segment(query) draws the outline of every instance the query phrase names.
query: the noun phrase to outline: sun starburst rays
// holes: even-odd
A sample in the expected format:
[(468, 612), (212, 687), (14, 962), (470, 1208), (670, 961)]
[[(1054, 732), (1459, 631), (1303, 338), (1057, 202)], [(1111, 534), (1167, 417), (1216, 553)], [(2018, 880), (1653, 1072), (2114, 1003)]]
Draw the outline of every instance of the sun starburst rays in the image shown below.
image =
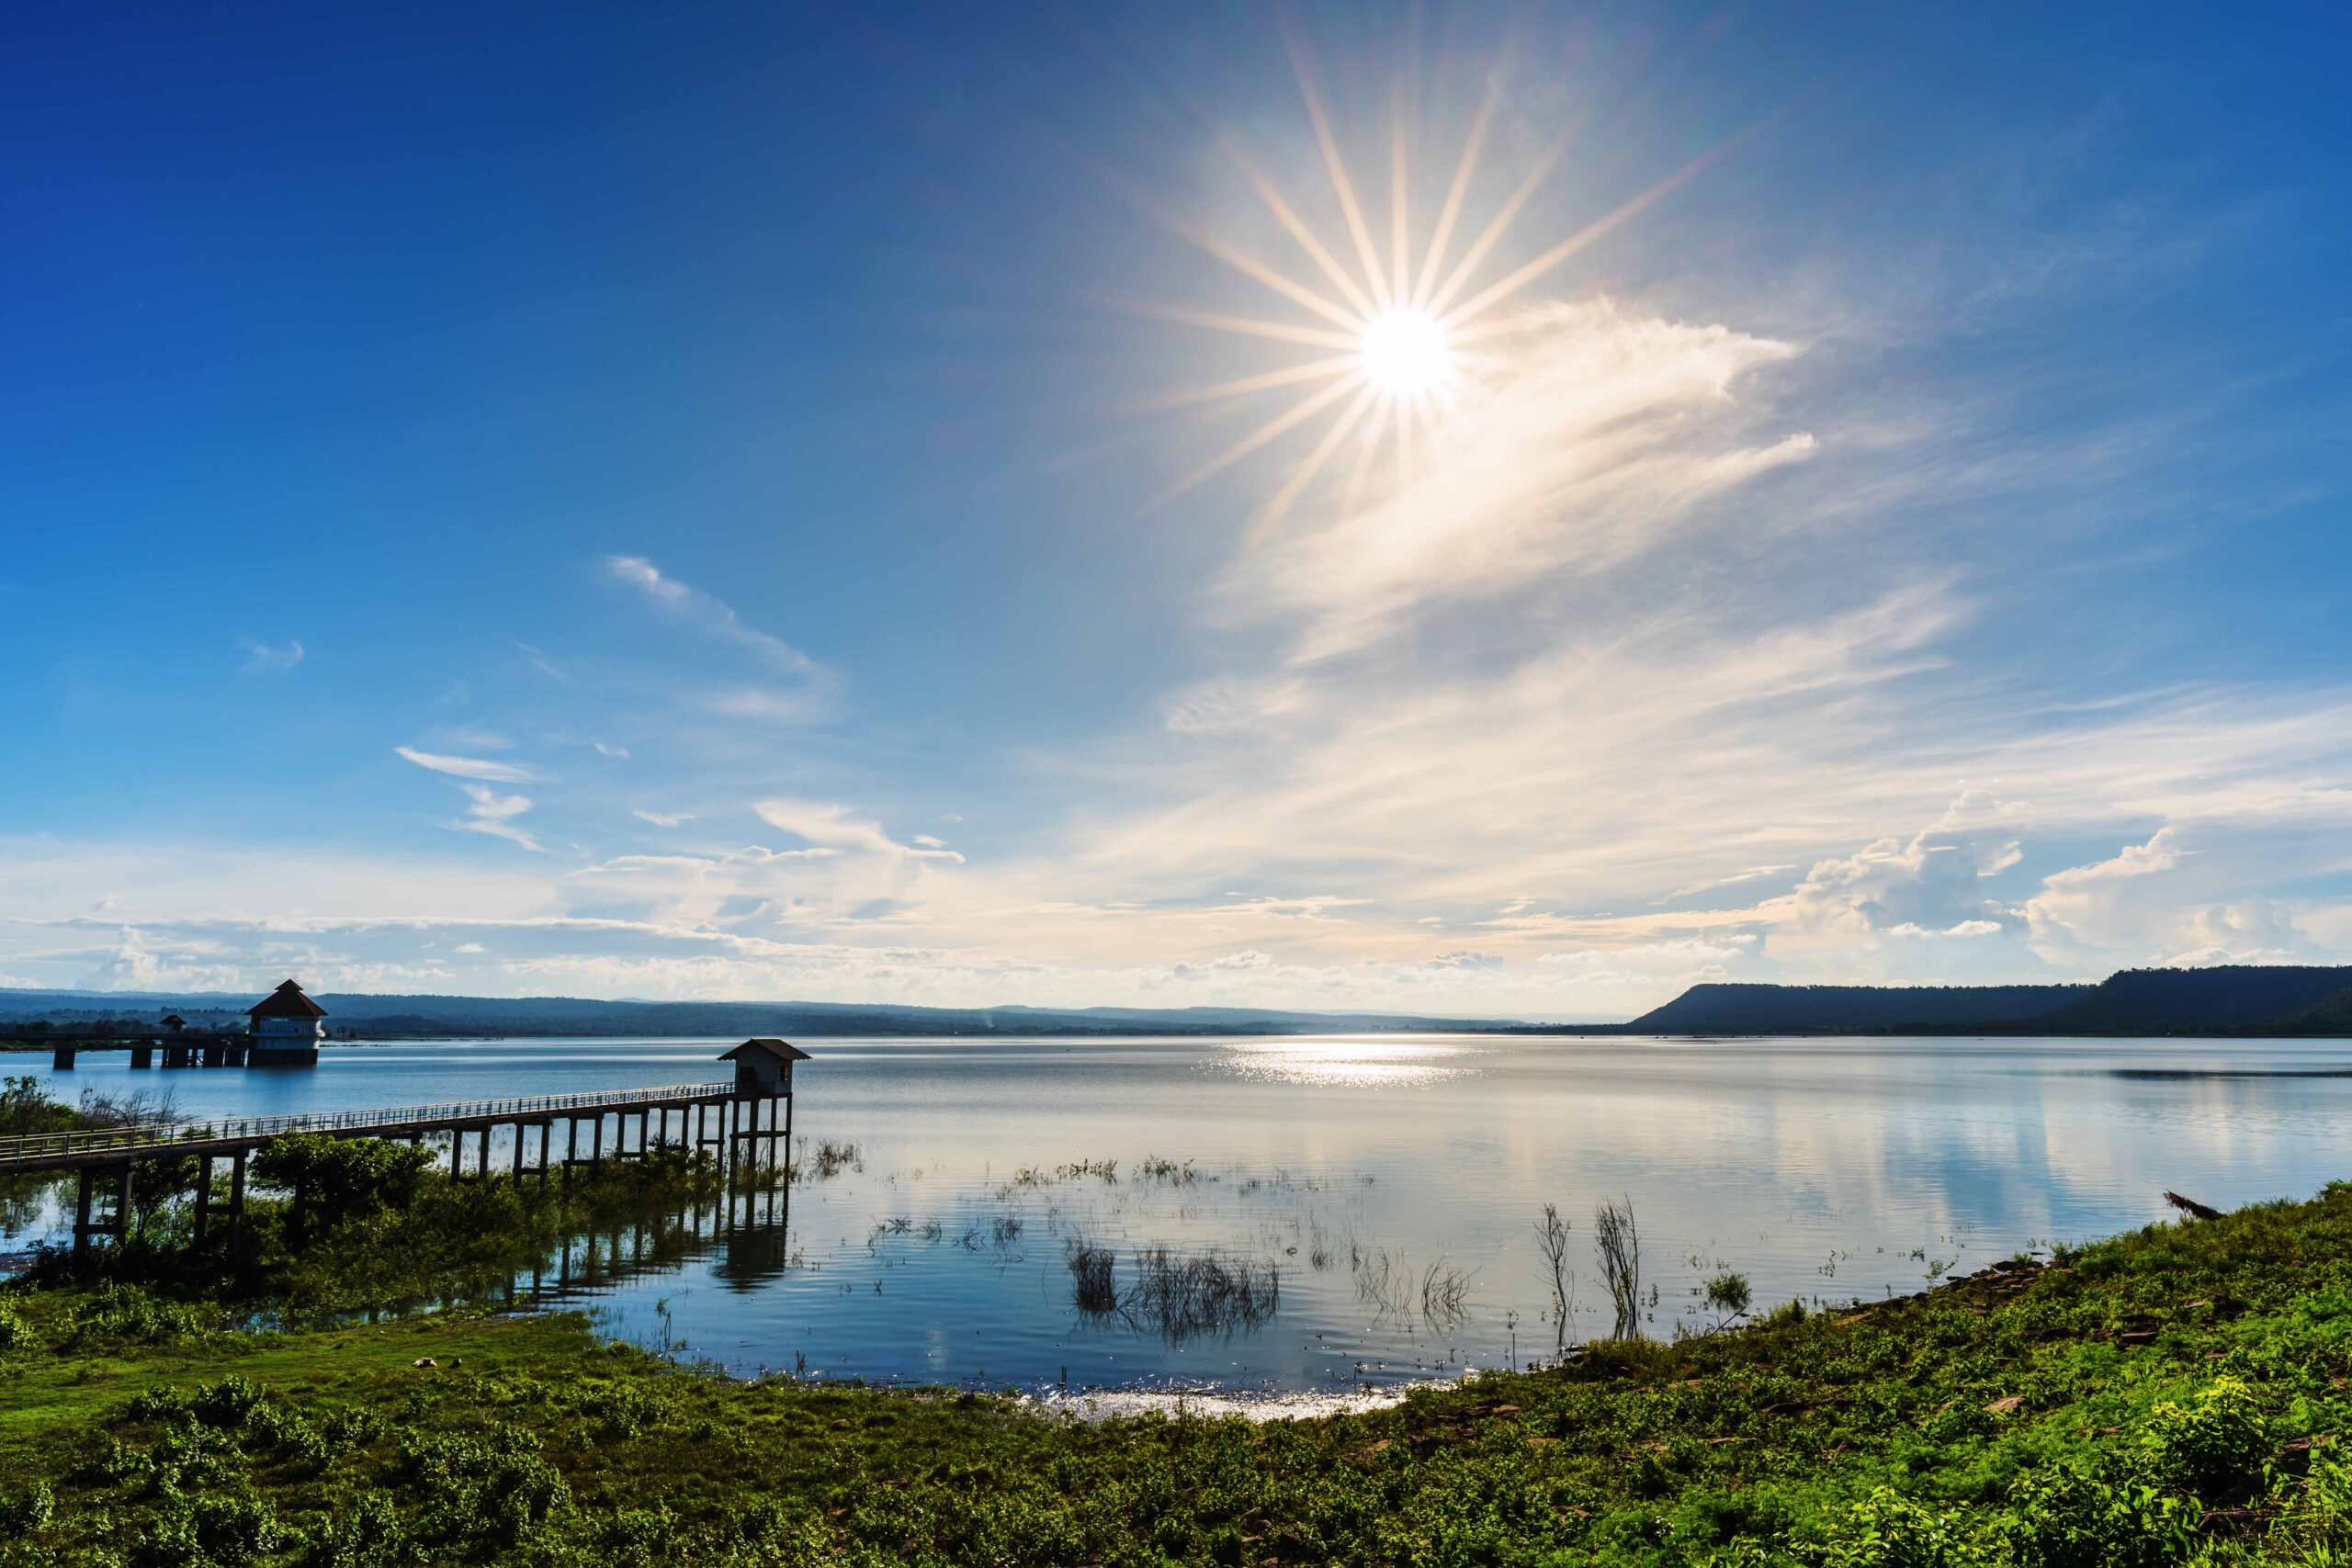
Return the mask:
[(1417, 254), (1409, 192), (1413, 149), (1403, 84), (1396, 83), (1388, 125), (1385, 223), (1375, 224), (1343, 154), (1317, 74), (1301, 39), (1288, 38), (1292, 66), (1343, 238), (1329, 243), (1288, 197), (1229, 139), (1219, 143), (1233, 166), (1296, 248), (1301, 264), (1288, 268), (1244, 253), (1153, 205), (1147, 209), (1169, 230), (1305, 313), (1309, 320), (1290, 321), (1170, 306), (1138, 307), (1157, 318), (1219, 333), (1328, 351), (1315, 358), (1176, 392), (1148, 406), (1153, 412), (1211, 406), (1290, 389), (1304, 389), (1261, 423), (1176, 481), (1160, 499), (1180, 495), (1321, 415), (1329, 419), (1254, 516), (1252, 532), (1269, 530), (1353, 446), (1341, 487), (1342, 506), (1353, 510), (1377, 471), (1392, 473), (1400, 488), (1412, 479), (1419, 456), (1444, 439), (1468, 380), (1493, 366), (1492, 355), (1466, 351), (1510, 328), (1499, 309), (1532, 282), (1671, 186), (1650, 191), (1464, 299), (1567, 146), (1565, 136), (1542, 156), (1458, 255), (1453, 255), (1496, 107), (1496, 93), (1486, 93), (1472, 120), (1424, 243)]

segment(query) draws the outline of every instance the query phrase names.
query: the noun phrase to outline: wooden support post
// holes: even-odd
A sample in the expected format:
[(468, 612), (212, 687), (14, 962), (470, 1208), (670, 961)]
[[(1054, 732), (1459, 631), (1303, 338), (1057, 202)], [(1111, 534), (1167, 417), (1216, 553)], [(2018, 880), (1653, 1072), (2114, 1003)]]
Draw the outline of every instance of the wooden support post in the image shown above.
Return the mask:
[(514, 1125), (514, 1150), (512, 1167), (513, 1178), (518, 1186), (524, 1168), (525, 1126), (518, 1120)]
[(134, 1191), (135, 1162), (126, 1162), (120, 1171), (118, 1204), (114, 1218), (113, 1232), (119, 1244), (127, 1240), (130, 1235), (131, 1218), (135, 1206)]
[(205, 1239), (208, 1231), (211, 1193), (213, 1156), (209, 1155), (198, 1156), (193, 1218), (194, 1237), (199, 1243)]
[(590, 1163), (593, 1177), (600, 1171), (604, 1139), (605, 1118), (600, 1111), (594, 1122), (592, 1153)]
[(84, 1166), (77, 1173), (78, 1178), (74, 1237), (74, 1249), (77, 1257), (85, 1253), (91, 1226), (91, 1213), (93, 1202), (93, 1169)]
[(243, 1225), (247, 1150), (239, 1148), (232, 1157), (230, 1201), (231, 1223), (232, 1235), (241, 1234)]

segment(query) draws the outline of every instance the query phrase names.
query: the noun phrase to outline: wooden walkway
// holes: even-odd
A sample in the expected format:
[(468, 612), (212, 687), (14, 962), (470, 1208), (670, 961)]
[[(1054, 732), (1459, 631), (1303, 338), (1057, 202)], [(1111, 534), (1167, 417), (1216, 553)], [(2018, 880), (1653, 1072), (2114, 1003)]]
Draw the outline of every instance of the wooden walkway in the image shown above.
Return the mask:
[[(130, 1222), (136, 1167), (142, 1161), (194, 1157), (198, 1163), (194, 1220), (197, 1235), (206, 1235), (214, 1204), (213, 1162), (223, 1157), (231, 1164), (227, 1214), (232, 1226), (243, 1220), (248, 1156), (273, 1137), (296, 1133), (423, 1142), (447, 1134), (453, 1179), (489, 1176), (492, 1133), (513, 1129), (512, 1173), (516, 1179), (602, 1165), (604, 1158), (638, 1158), (661, 1148), (715, 1149), (723, 1161), (775, 1156), (776, 1146), (790, 1136), (792, 1096), (743, 1095), (735, 1083), (723, 1082), (289, 1116), (232, 1118), (0, 1138), (0, 1175), (75, 1172), (79, 1177), (74, 1235), (77, 1251), (95, 1235), (124, 1238)], [(94, 1215), (96, 1180), (111, 1175), (112, 1212)], [(552, 1156), (553, 1128), (560, 1122), (567, 1127), (566, 1153)], [(530, 1159), (529, 1129), (538, 1131), (537, 1159)], [(614, 1146), (605, 1146), (606, 1122), (614, 1123)], [(479, 1136), (479, 1154), (469, 1162), (468, 1146)]]

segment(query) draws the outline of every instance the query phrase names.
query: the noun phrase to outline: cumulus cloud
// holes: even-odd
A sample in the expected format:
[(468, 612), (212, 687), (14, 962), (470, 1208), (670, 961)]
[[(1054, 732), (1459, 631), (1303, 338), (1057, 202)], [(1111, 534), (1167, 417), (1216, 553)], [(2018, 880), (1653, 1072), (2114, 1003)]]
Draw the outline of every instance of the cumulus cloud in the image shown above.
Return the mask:
[(2257, 897), (2195, 909), (2188, 919), (2190, 946), (2165, 960), (2169, 965), (2201, 966), (2221, 964), (2306, 964), (2324, 960), (2324, 955), (2285, 904), (2269, 898)]
[(2001, 805), (1979, 790), (1955, 799), (1935, 824), (1905, 840), (1883, 837), (1852, 854), (1816, 862), (1792, 892), (1775, 908), (1782, 919), (1798, 931), (1850, 942), (1866, 941), (1876, 934), (1973, 936), (1996, 933), (2017, 920), (1999, 900), (1987, 897), (1983, 882), (2017, 863), (2021, 853), (2018, 839), (2000, 829)]
[(161, 942), (141, 929), (126, 926), (118, 931), (112, 949), (81, 982), (82, 989), (137, 991), (148, 990), (198, 991), (235, 989), (243, 974), (234, 962), (222, 962), (226, 953), (220, 943), (198, 942)]
[[(2304, 929), (2306, 908), (2257, 890), (2286, 876), (2342, 868), (2346, 859), (2339, 831), (2322, 827), (2307, 836), (2250, 829), (2243, 824), (2222, 823), (2166, 824), (2141, 843), (2125, 843), (2113, 857), (2052, 873), (2026, 906), (2034, 948), (2051, 961), (2090, 969), (2118, 965), (2308, 963), (2342, 959)], [(2335, 911), (2322, 905), (2307, 912), (2324, 919)]]
[(538, 780), (542, 775), (529, 767), (483, 759), (430, 753), (404, 746), (394, 747), (396, 754), (422, 768), (456, 777), (494, 783), (519, 783)]

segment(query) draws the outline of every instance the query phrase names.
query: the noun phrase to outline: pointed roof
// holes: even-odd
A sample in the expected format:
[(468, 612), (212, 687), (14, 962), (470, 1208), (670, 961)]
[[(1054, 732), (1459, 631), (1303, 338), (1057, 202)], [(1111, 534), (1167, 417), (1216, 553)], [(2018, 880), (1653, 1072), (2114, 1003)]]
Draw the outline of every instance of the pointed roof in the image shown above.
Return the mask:
[(327, 1016), (326, 1011), (306, 996), (297, 983), (289, 978), (282, 983), (272, 995), (248, 1010), (249, 1017), (257, 1019), (277, 1017), (306, 1018), (315, 1019)]
[(810, 1059), (808, 1054), (778, 1038), (761, 1037), (751, 1039), (723, 1054), (717, 1059), (725, 1061), (763, 1055), (787, 1062)]

